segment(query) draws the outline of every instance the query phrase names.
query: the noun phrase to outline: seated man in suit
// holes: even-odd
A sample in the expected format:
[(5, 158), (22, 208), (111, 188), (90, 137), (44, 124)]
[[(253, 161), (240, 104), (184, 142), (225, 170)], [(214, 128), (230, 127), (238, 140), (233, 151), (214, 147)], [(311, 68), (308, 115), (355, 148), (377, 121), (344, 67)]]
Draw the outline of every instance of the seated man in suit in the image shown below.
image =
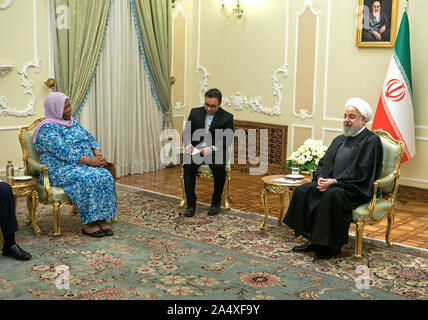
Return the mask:
[(2, 231), (4, 238), (4, 243), (2, 251), (3, 256), (12, 257), (18, 260), (27, 260), (31, 259), (31, 255), (26, 252), (15, 243), (15, 239), (14, 235), (18, 228), (18, 227), (14, 211), (14, 199), (11, 186), (8, 184), (0, 181), (0, 227)]
[(370, 106), (364, 100), (357, 98), (350, 98), (345, 105), (343, 133), (334, 139), (324, 155), (320, 160), (311, 182), (297, 187), (294, 192), (287, 212), (283, 222), (294, 230), (296, 237), (301, 235), (309, 240), (306, 244), (295, 246), (291, 251), (298, 252), (316, 252), (315, 259), (326, 259), (340, 254), (342, 245), (348, 242), (348, 233), (350, 224), (352, 220), (352, 210), (364, 203), (369, 202), (373, 194), (374, 182), (381, 174), (383, 155), (383, 150), (380, 138), (365, 127), (366, 123), (370, 120), (372, 113)]
[(184, 216), (189, 217), (194, 216), (196, 209), (196, 196), (195, 192), (196, 176), (198, 168), (201, 164), (208, 164), (213, 172), (214, 180), (214, 190), (212, 196), (211, 206), (208, 212), (209, 215), (217, 215), (220, 211), (220, 206), (226, 175), (225, 167), (228, 157), (228, 148), (233, 141), (233, 115), (221, 108), (222, 94), (218, 89), (209, 89), (205, 95), (205, 105), (191, 110), (190, 114), (183, 133), (183, 145), (185, 146), (184, 163), (183, 167), (184, 173), (184, 182), (187, 202), (187, 206)]

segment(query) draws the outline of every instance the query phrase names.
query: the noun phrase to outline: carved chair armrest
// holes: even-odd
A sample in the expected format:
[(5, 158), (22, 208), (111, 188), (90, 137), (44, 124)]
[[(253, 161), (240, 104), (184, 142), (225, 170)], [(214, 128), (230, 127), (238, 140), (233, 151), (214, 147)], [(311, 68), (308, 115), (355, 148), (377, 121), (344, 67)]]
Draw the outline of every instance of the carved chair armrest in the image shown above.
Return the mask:
[(377, 196), (377, 191), (379, 187), (383, 187), (387, 186), (391, 184), (396, 181), (397, 175), (397, 171), (395, 171), (390, 174), (382, 178), (378, 179), (374, 182), (373, 196), (371, 201), (370, 202), (368, 207), (369, 217), (372, 220), (374, 220), (373, 215), (376, 204)]
[(375, 181), (375, 185), (377, 182), (378, 186), (379, 187), (384, 187), (394, 182), (396, 177), (396, 171), (394, 171), (394, 172), (386, 176)]
[(49, 168), (46, 166), (40, 163), (34, 159), (33, 158), (29, 158), (28, 161), (28, 165), (29, 165), (34, 169), (36, 170), (44, 173), (44, 187), (47, 198), (48, 196), (49, 195), (53, 196), (49, 180)]
[(48, 168), (44, 165), (43, 165), (34, 159), (33, 158), (29, 158), (28, 160), (28, 164), (34, 169), (38, 171), (46, 173), (48, 172)]

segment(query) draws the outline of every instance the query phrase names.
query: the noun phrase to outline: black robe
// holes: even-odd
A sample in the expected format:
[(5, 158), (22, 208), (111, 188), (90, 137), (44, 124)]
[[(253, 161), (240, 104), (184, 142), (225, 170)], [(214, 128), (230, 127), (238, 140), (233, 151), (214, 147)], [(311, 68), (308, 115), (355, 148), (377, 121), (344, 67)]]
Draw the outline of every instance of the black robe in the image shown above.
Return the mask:
[[(295, 190), (283, 222), (295, 231), (296, 236), (303, 236), (311, 240), (312, 245), (329, 247), (334, 250), (340, 250), (341, 246), (348, 242), (348, 233), (350, 224), (352, 220), (352, 210), (362, 204), (370, 201), (373, 194), (373, 182), (380, 177), (382, 168), (383, 154), (383, 148), (379, 137), (367, 129), (365, 129), (355, 137), (346, 137), (342, 135), (335, 138), (319, 163), (311, 182), (298, 187)], [(336, 152), (345, 140), (352, 145), (352, 155), (349, 163), (337, 177), (333, 177), (334, 164)], [(333, 178), (338, 181), (330, 185), (325, 192), (320, 192), (317, 188), (317, 179), (322, 178)]]

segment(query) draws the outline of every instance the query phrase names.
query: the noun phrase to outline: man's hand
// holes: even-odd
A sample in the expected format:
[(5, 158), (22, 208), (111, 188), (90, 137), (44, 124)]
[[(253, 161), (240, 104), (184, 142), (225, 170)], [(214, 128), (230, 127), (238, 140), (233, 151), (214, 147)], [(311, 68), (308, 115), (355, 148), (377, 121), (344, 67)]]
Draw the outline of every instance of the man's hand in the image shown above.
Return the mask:
[(189, 144), (191, 145), (189, 145), (185, 147), (185, 151), (186, 153), (190, 153), (190, 154), (192, 153), (194, 149), (193, 145)]
[(329, 179), (319, 178), (317, 182), (317, 189), (321, 192), (325, 192), (329, 186), (331, 184), (335, 182), (335, 180), (333, 179)]
[(379, 31), (380, 34), (383, 34), (385, 31), (386, 30), (386, 26), (384, 24)]
[(200, 155), (208, 155), (212, 153), (212, 148), (210, 147), (206, 147), (202, 149), (201, 149), (200, 153), (202, 154)]
[(373, 32), (374, 37), (375, 35), (376, 40), (380, 41), (381, 40), (381, 36), (378, 32), (374, 31)]

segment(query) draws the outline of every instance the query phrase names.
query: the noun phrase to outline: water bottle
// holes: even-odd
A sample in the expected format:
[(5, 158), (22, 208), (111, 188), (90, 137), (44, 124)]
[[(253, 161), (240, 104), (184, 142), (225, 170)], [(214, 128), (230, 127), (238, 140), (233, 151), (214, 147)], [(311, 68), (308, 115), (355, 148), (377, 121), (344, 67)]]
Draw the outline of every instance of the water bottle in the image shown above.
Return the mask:
[(6, 175), (7, 179), (13, 179), (14, 175), (14, 166), (12, 162), (13, 161), (8, 161), (8, 162), (6, 166)]

